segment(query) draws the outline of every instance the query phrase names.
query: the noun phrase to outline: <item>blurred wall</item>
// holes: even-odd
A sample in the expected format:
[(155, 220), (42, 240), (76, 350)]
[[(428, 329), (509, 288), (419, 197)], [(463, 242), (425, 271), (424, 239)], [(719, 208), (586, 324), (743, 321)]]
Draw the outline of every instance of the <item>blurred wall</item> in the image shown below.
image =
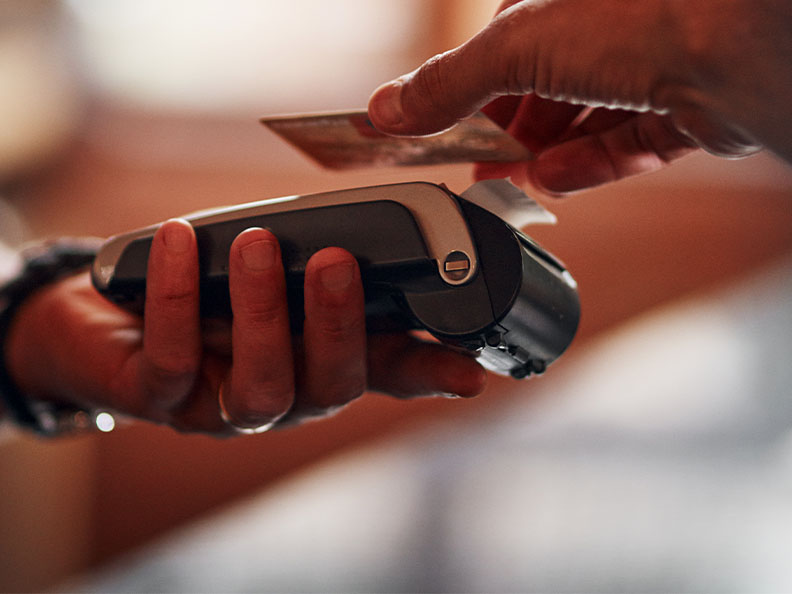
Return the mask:
[[(266, 113), (362, 106), (376, 84), (457, 43), (485, 22), (497, 3), (449, 0), (389, 2), (385, 0), (260, 2), (136, 2), (72, 0), (58, 6), (57, 26), (66, 26), (73, 70), (69, 85), (80, 82), (78, 117), (60, 139), (61, 152), (46, 151), (24, 177), (8, 176), (3, 190), (8, 202), (24, 214), (32, 237), (72, 234), (108, 235), (202, 208), (284, 195), (415, 179), (445, 183), (462, 192), (471, 180), (468, 166), (332, 173), (320, 170), (258, 125), (256, 119)], [(178, 435), (166, 429), (133, 424), (111, 433), (44, 445), (20, 436), (0, 444), (4, 483), (0, 530), (8, 563), (0, 565), (0, 590), (37, 590), (73, 573), (145, 543), (165, 531), (342, 450), (357, 447), (432, 420), (484, 414), (506, 397), (506, 380), (494, 379), (487, 393), (475, 401), (396, 402), (369, 395), (333, 419), (290, 430), (230, 441)], [(792, 171), (767, 155), (740, 162), (725, 162), (704, 156), (693, 157), (667, 170), (558, 202), (541, 197), (560, 219), (556, 228), (530, 230), (533, 236), (565, 261), (579, 282), (584, 313), (580, 336), (572, 351), (585, 349), (590, 337), (637, 314), (676, 297), (720, 285), (792, 250)], [(530, 397), (533, 383), (528, 381), (519, 397)], [(537, 382), (553, 382), (551, 372)]]

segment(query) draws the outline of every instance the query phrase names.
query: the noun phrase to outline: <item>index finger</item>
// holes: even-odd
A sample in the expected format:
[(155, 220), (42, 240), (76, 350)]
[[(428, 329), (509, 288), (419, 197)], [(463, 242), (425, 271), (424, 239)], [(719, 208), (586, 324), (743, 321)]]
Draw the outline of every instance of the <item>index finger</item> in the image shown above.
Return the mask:
[(199, 295), (197, 246), (192, 228), (185, 220), (170, 220), (163, 224), (153, 238), (149, 257), (144, 318), (143, 345), (140, 378), (144, 391), (164, 408), (172, 408), (181, 402), (190, 392), (200, 363), (201, 344), (199, 316)]

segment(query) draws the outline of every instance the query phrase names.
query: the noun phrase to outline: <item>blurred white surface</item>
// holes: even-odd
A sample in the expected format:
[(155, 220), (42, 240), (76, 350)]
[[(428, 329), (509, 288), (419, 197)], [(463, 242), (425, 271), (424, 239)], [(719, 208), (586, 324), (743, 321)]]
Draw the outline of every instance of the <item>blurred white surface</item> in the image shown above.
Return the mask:
[(34, 169), (58, 152), (72, 137), (81, 123), (83, 113), (82, 94), (67, 40), (66, 29), (57, 3), (27, 2), (8, 0), (0, 5), (0, 123), (0, 184), (17, 175)]
[(421, 1), (403, 0), (394, 3), (384, 0), (292, 0), (288, 2), (263, 2), (256, 0), (135, 0), (66, 0), (76, 17), (78, 38), (85, 57), (89, 79), (106, 100), (141, 109), (261, 116), (268, 110), (320, 110), (363, 106), (373, 88), (408, 65), (402, 62), (420, 32)]

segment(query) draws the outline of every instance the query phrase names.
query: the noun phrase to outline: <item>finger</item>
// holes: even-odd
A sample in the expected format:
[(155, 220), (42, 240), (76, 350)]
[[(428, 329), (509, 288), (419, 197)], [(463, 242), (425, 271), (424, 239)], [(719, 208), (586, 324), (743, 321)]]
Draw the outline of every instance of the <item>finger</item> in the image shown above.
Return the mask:
[(497, 10), (496, 9), (496, 14), (497, 14), (522, 1), (523, 0), (504, 0), (499, 6)]
[[(497, 115), (502, 123), (510, 110), (511, 119), (505, 127), (508, 132), (535, 154), (539, 154), (548, 146), (569, 135), (575, 128), (575, 123), (583, 116), (584, 107), (545, 99), (532, 94), (521, 98), (517, 105), (512, 102), (513, 97), (502, 97), (486, 107), (500, 110)], [(516, 185), (524, 185), (529, 182), (525, 163), (505, 163), (484, 162), (474, 165), (474, 179), (511, 178)]]
[(711, 112), (705, 109), (691, 105), (683, 105), (671, 116), (676, 127), (693, 140), (702, 148), (708, 152), (717, 156), (728, 158), (742, 158), (756, 153), (763, 147), (745, 131), (734, 125), (728, 123), (717, 117)]
[(200, 363), (201, 347), (199, 312), (198, 260), (196, 243), (192, 227), (184, 220), (172, 220), (163, 224), (154, 235), (149, 256), (144, 317), (143, 354), (141, 368), (141, 382), (145, 393), (156, 400), (157, 404), (165, 408), (171, 408), (180, 403), (189, 393), (195, 379), (195, 375)]
[(515, 95), (513, 96), (503, 96), (497, 98), (482, 108), (482, 111), (491, 119), (502, 128), (506, 129), (513, 119), (524, 97)]
[(230, 365), (230, 361), (224, 358), (212, 355), (207, 355), (202, 359), (202, 363), (193, 393), (183, 406), (173, 410), (168, 422), (170, 426), (179, 431), (187, 433), (207, 433), (216, 436), (231, 436), (240, 434), (238, 430), (223, 419), (218, 407), (218, 395), (221, 391), (221, 386), (227, 375)]
[(302, 388), (305, 398), (298, 406), (308, 411), (319, 411), (340, 406), (359, 396), (365, 391), (367, 383), (365, 314), (363, 290), (358, 265), (353, 256), (346, 251), (336, 248), (328, 248), (316, 253), (310, 260), (306, 269), (305, 283), (304, 372)]
[[(412, 72), (379, 87), (369, 100), (369, 116), (376, 127), (386, 133), (400, 135), (421, 135), (441, 131), (473, 113), (497, 97), (533, 93), (552, 99), (592, 106), (605, 106), (666, 111), (669, 105), (655, 103), (666, 80), (688, 81), (690, 68), (680, 66), (676, 43), (667, 42), (683, 35), (678, 22), (668, 17), (665, 3), (597, 3), (593, 0), (580, 0), (575, 2), (519, 2), (509, 5), (480, 32), (458, 48), (434, 57)], [(624, 25), (618, 36), (603, 36), (602, 31), (612, 28), (614, 21)]]
[[(373, 125), (384, 133), (398, 135), (426, 135), (444, 130), (478, 110), (500, 94), (491, 89), (490, 85), (477, 82), (485, 76), (475, 64), (465, 64), (461, 48), (436, 56), (411, 73), (381, 86), (375, 90), (369, 101), (368, 112)], [(467, 78), (459, 76), (460, 70), (471, 71)]]
[(589, 111), (583, 119), (565, 136), (564, 140), (570, 140), (577, 137), (588, 135), (602, 133), (638, 116), (637, 112), (628, 110), (604, 108), (597, 108)]
[(521, 103), (507, 129), (510, 135), (519, 141), (535, 154), (539, 153), (549, 145), (555, 142), (567, 132), (585, 108), (582, 106), (545, 99), (532, 94), (525, 97)]
[[(475, 180), (511, 178), (512, 182), (521, 186), (528, 182), (524, 165), (518, 162), (487, 162), (474, 163), (473, 176)], [(505, 130), (509, 129), (521, 105), (526, 98), (522, 96), (500, 96), (482, 108), (483, 112), (498, 125)]]
[(388, 134), (401, 135), (423, 135), (443, 131), (481, 108), (497, 122), (503, 124), (504, 116), (514, 108), (515, 101), (503, 97), (525, 95), (534, 91), (537, 74), (548, 75), (543, 71), (536, 71), (540, 67), (547, 68), (547, 64), (538, 61), (542, 38), (557, 38), (549, 29), (564, 29), (564, 19), (557, 19), (540, 5), (514, 6), (521, 3), (516, 0), (508, 0), (500, 4), (495, 18), (475, 36), (457, 48), (431, 58), (414, 71), (382, 85), (373, 92), (368, 105), (369, 116), (375, 127)]
[(442, 344), (424, 341), (406, 334), (401, 335), (378, 335), (369, 337), (369, 384), (371, 389), (402, 398), (417, 396), (442, 394), (466, 397), (472, 397), (482, 392), (487, 384), (487, 373), (470, 354), (460, 352)]
[(539, 155), (536, 160), (527, 164), (528, 175), (533, 184), (550, 193), (562, 194), (596, 186), (642, 173), (654, 171), (697, 149), (695, 143), (676, 129), (668, 117), (645, 112), (629, 119), (615, 127), (596, 134), (586, 135), (550, 148)]
[(210, 318), (202, 319), (202, 341), (204, 350), (226, 357), (230, 359), (232, 353), (231, 334), (231, 319)]
[(278, 242), (273, 234), (263, 229), (253, 228), (241, 233), (232, 244), (229, 256), (229, 288), (233, 314), (232, 329), (232, 367), (229, 380), (223, 385), (221, 406), (234, 424), (243, 427), (258, 427), (272, 423), (291, 407), (294, 395), (293, 361), (285, 278)]
[(526, 162), (508, 162), (504, 163), (496, 162), (482, 162), (474, 164), (473, 176), (476, 181), (491, 179), (499, 179), (510, 178), (515, 185), (522, 187), (529, 183), (526, 166)]
[(433, 57), (413, 72), (382, 85), (376, 89), (369, 100), (368, 111), (372, 123), (384, 133), (399, 135), (424, 135), (441, 131), (479, 110), (496, 98), (505, 95), (531, 92), (529, 86), (524, 85), (514, 88), (509, 76), (517, 62), (525, 68), (520, 71), (520, 79), (532, 80), (531, 61), (522, 59), (520, 53), (529, 49), (521, 47), (519, 52), (514, 52), (500, 35), (499, 27), (493, 25), (502, 19), (497, 17), (491, 24), (467, 42), (455, 49)]

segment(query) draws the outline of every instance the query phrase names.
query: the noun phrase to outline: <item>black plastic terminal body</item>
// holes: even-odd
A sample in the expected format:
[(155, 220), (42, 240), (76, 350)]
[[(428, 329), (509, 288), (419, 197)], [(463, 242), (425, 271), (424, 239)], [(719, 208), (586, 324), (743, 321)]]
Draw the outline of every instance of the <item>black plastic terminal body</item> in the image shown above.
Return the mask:
[[(310, 256), (324, 247), (334, 246), (349, 250), (359, 262), (366, 295), (367, 326), (370, 332), (425, 330), (442, 341), (478, 352), (481, 361), (491, 370), (518, 378), (541, 372), (569, 346), (576, 332), (580, 314), (576, 284), (564, 267), (527, 237), (491, 213), (444, 189), (460, 206), (477, 253), (478, 265), (474, 276), (462, 285), (450, 285), (438, 273), (439, 262), (430, 256), (420, 228), (411, 211), (397, 201), (383, 200), (300, 209), (258, 216), (245, 216), (243, 208), (235, 218), (206, 225), (194, 223), (199, 255), (202, 316), (227, 317), (231, 315), (228, 288), (228, 256), (231, 243), (238, 234), (250, 227), (270, 228), (280, 242), (287, 278), (290, 311), (295, 332), (302, 324), (302, 289), (305, 267)], [(94, 268), (94, 285), (109, 299), (130, 310), (142, 313), (145, 296), (145, 278), (152, 233), (129, 242), (115, 260), (112, 273), (100, 281)]]

